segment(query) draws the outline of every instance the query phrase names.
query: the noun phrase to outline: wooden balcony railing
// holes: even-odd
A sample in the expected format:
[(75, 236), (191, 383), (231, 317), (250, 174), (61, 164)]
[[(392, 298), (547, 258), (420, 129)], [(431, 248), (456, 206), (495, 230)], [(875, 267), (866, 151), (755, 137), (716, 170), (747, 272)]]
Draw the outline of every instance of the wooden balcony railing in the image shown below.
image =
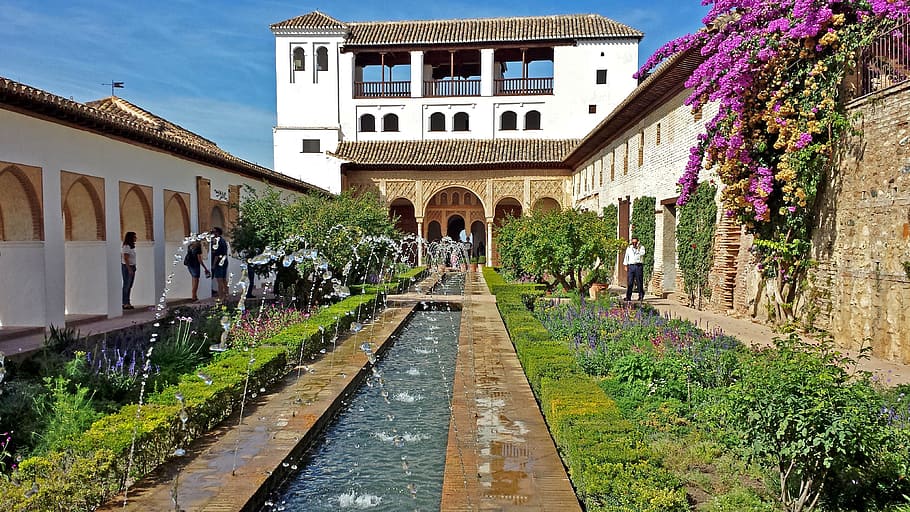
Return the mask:
[(514, 78), (494, 79), (494, 95), (549, 95), (553, 94), (553, 77), (547, 77), (545, 78)]
[[(910, 22), (899, 25), (895, 30), (876, 38), (870, 45), (863, 49), (860, 55), (860, 95), (866, 95), (906, 81), (910, 78), (910, 48), (905, 41), (910, 35)], [(900, 33), (903, 37), (896, 37), (896, 33)]]
[(468, 80), (434, 80), (424, 81), (424, 97), (430, 97), (467, 96), (480, 96), (480, 79), (470, 79)]
[(392, 81), (378, 82), (373, 81), (369, 82), (354, 82), (354, 98), (395, 97), (411, 97), (411, 81)]

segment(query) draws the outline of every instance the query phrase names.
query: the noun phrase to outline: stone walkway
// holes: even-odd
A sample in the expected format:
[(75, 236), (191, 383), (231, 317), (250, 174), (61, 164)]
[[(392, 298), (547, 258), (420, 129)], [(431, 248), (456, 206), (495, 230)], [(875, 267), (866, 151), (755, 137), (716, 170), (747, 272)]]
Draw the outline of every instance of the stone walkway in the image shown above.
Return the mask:
[(445, 512), (534, 510), (568, 512), (581, 510), (580, 506), (497, 309), (494, 297), (489, 293), (480, 272), (467, 273), (459, 345), (453, 388), (453, 415), (450, 424), (441, 510)]
[[(686, 319), (707, 330), (719, 327), (727, 334), (732, 335), (748, 345), (755, 347), (767, 347), (772, 345), (774, 338), (784, 336), (775, 332), (768, 326), (754, 322), (748, 319), (738, 318), (708, 311), (701, 311), (685, 306), (674, 299), (661, 299), (653, 297), (646, 297), (646, 301), (663, 313), (667, 313), (674, 317)], [(877, 380), (886, 386), (891, 386), (910, 383), (910, 366), (875, 357), (871, 357), (867, 359), (858, 360), (857, 367), (861, 370), (870, 371)], [(857, 361), (858, 352), (847, 350), (841, 350), (846, 355)]]

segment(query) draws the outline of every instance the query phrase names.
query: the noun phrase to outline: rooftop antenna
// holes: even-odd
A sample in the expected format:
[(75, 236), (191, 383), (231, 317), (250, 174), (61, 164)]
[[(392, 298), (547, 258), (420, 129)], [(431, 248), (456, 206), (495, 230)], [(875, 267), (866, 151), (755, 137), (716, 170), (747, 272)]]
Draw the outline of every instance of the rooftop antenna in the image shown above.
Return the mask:
[(110, 83), (106, 83), (100, 84), (105, 86), (109, 85), (111, 88), (111, 96), (114, 96), (114, 89), (117, 88), (124, 88), (125, 86), (125, 82), (121, 81), (116, 81), (112, 80)]

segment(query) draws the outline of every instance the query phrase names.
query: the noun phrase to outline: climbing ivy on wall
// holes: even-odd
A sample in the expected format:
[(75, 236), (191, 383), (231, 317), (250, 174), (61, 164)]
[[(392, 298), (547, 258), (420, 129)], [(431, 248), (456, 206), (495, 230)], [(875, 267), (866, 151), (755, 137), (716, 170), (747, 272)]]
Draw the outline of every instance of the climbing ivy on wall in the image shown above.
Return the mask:
[[(602, 219), (606, 226), (606, 232), (610, 234), (613, 238), (618, 238), (618, 205), (611, 204), (604, 207), (602, 211)], [(612, 282), (613, 278), (617, 259), (618, 249), (608, 252), (608, 261), (613, 263), (604, 265), (602, 273), (605, 274), (601, 277), (599, 282)]]
[(702, 299), (706, 294), (709, 274), (712, 264), (712, 250), (716, 224), (717, 206), (714, 199), (717, 191), (715, 185), (702, 181), (684, 205), (679, 207), (677, 234), (677, 245), (678, 263), (683, 278), (685, 290), (689, 297), (689, 305), (702, 309)]
[(631, 221), (632, 227), (630, 236), (638, 238), (640, 243), (646, 250), (643, 260), (643, 277), (644, 287), (647, 288), (653, 271), (654, 263), (655, 231), (656, 231), (655, 217), (656, 197), (644, 196), (634, 200)]

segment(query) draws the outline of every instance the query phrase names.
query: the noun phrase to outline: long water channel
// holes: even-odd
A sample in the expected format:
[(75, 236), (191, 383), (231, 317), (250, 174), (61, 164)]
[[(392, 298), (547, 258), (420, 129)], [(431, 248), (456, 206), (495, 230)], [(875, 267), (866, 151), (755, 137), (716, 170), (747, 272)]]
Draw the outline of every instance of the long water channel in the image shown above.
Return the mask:
[[(439, 304), (420, 304), (362, 386), (346, 399), (338, 414), (300, 461), (299, 470), (265, 506), (262, 511), (317, 511), (366, 509), (380, 511), (439, 511), (451, 410), (452, 386), (461, 314), (457, 307)], [(435, 290), (436, 294), (462, 294), (463, 275), (454, 274)]]

